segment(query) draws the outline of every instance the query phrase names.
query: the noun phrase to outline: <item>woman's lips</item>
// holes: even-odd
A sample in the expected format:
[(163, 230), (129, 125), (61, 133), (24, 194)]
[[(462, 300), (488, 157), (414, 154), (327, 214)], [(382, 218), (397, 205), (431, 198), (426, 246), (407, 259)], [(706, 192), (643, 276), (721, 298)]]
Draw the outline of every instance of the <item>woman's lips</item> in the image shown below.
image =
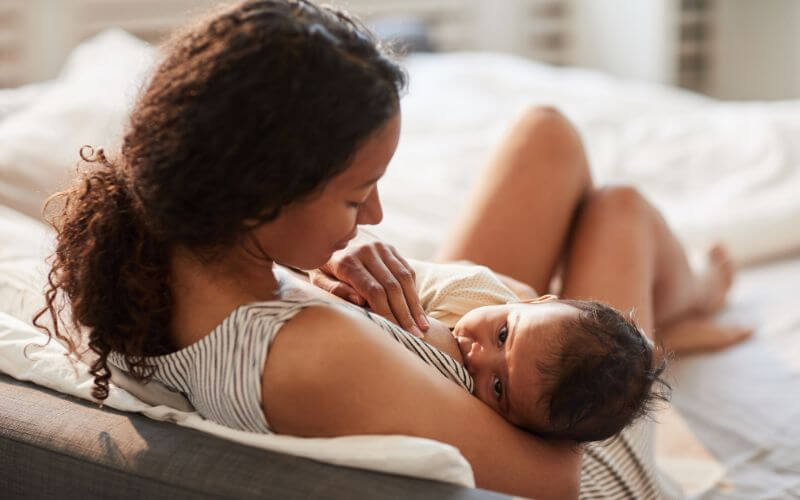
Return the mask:
[(357, 234), (357, 228), (355, 228), (347, 237), (342, 240), (339, 241), (335, 246), (336, 250), (340, 250), (346, 247), (350, 240), (352, 240)]

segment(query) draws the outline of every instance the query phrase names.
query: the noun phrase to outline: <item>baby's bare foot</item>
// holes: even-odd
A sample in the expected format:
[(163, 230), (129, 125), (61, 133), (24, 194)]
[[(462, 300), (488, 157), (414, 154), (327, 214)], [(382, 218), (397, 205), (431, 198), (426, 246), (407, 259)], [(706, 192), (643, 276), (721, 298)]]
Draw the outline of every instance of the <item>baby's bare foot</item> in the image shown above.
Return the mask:
[(722, 245), (716, 244), (709, 250), (705, 266), (699, 273), (697, 301), (694, 309), (697, 313), (705, 315), (714, 313), (720, 310), (725, 303), (726, 298), (733, 281), (734, 271), (734, 265), (731, 257), (727, 250)]
[(708, 316), (691, 316), (676, 323), (658, 332), (659, 338), (667, 350), (677, 354), (686, 354), (695, 352), (720, 350), (740, 342), (750, 337), (753, 332), (752, 328), (736, 325), (725, 325), (717, 323)]

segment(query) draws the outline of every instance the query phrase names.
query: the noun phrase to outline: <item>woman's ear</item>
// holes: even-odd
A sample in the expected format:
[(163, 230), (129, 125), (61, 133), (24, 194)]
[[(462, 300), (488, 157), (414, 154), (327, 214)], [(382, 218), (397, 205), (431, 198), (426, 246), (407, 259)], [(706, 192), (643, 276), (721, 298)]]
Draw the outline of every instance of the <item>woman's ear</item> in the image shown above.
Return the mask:
[(534, 299), (520, 301), (517, 303), (537, 303), (548, 302), (554, 300), (558, 300), (558, 296), (556, 295), (551, 294), (547, 294), (541, 296)]

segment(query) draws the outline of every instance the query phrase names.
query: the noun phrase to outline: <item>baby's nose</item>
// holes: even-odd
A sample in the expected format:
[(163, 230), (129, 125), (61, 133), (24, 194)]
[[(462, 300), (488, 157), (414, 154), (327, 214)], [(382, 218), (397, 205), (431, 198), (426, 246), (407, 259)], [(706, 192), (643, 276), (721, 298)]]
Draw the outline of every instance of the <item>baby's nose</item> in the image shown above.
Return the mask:
[(465, 365), (469, 373), (474, 376), (480, 367), (483, 356), (481, 344), (473, 341), (469, 346), (464, 357)]

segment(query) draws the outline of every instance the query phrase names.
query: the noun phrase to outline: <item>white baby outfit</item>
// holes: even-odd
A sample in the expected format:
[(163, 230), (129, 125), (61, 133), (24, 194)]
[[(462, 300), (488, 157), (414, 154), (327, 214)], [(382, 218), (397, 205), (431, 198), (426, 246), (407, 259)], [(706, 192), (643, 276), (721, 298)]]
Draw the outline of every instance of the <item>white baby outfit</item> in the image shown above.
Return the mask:
[(406, 259), (416, 274), (416, 289), (420, 299), (421, 305), (427, 314), (451, 327), (466, 313), (480, 306), (507, 304), (520, 299), (487, 267), (464, 262), (442, 264)]

